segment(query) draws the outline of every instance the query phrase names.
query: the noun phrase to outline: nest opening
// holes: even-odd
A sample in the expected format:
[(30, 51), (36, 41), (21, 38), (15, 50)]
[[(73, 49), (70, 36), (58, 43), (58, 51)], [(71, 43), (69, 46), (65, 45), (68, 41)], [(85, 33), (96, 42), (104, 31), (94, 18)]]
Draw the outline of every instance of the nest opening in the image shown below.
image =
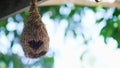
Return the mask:
[(39, 41), (32, 40), (27, 42), (29, 43), (29, 44), (32, 49), (36, 50), (43, 45), (43, 41), (39, 40)]

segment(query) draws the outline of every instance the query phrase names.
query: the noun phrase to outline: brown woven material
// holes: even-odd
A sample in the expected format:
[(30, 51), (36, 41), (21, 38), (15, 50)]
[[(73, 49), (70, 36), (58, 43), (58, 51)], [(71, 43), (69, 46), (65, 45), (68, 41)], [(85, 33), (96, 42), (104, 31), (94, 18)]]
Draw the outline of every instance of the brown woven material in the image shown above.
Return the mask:
[(32, 0), (30, 5), (31, 5), (29, 12), (30, 14), (26, 25), (25, 26), (21, 35), (21, 40), (20, 40), (24, 51), (26, 56), (26, 57), (33, 58), (37, 58), (42, 56), (46, 54), (49, 48), (49, 39), (47, 31), (45, 27), (45, 26), (41, 20), (41, 18), (38, 11), (37, 6), (37, 2), (36, 0)]

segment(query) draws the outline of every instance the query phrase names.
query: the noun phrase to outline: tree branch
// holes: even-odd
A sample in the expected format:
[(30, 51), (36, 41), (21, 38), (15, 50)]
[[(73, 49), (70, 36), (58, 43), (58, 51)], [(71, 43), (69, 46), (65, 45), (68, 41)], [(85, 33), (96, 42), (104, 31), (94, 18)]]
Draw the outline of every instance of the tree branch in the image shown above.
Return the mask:
[[(0, 21), (4, 20), (5, 19), (18, 13), (20, 13), (25, 10), (29, 8), (29, 6), (30, 0), (0, 0)], [(41, 6), (45, 6), (58, 5), (62, 5), (68, 3), (73, 3), (77, 5), (92, 6), (98, 6), (99, 5), (110, 8), (113, 7), (120, 8), (120, 2), (111, 3), (105, 2), (100, 2), (98, 3), (86, 0), (47, 0), (49, 1), (44, 0), (40, 1), (42, 0), (38, 0), (38, 4)], [(47, 1), (45, 2), (41, 3), (43, 2), (41, 1)]]

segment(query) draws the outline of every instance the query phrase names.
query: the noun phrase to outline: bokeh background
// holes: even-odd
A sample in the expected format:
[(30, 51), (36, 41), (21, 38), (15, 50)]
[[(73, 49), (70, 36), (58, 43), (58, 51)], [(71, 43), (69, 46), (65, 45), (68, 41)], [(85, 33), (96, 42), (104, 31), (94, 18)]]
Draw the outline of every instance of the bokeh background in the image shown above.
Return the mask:
[(76, 5), (72, 3), (69, 3), (64, 5), (58, 6), (50, 6), (38, 7), (40, 13), (42, 17), (42, 21), (43, 21), (47, 29), (50, 39), (50, 43), (49, 52), (44, 56), (37, 59), (32, 59), (25, 57), (23, 50), (20, 43), (20, 36), (25, 25), (29, 14), (29, 10), (25, 11), (0, 22), (0, 68), (120, 68), (120, 17), (120, 9), (116, 8), (108, 8), (100, 6), (93, 7)]

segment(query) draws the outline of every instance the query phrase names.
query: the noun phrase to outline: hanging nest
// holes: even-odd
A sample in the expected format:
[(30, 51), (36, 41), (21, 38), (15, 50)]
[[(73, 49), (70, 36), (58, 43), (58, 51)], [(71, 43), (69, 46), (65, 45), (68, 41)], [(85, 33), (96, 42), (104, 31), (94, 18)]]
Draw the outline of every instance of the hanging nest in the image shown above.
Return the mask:
[(26, 57), (33, 58), (37, 58), (42, 56), (46, 54), (49, 48), (49, 39), (47, 31), (45, 27), (45, 26), (41, 20), (41, 18), (38, 11), (37, 6), (37, 1), (35, 0), (31, 0), (30, 8), (29, 13), (30, 13), (28, 19), (27, 24), (25, 26), (21, 35), (21, 41), (20, 39), (23, 49), (23, 50), (25, 53)]

